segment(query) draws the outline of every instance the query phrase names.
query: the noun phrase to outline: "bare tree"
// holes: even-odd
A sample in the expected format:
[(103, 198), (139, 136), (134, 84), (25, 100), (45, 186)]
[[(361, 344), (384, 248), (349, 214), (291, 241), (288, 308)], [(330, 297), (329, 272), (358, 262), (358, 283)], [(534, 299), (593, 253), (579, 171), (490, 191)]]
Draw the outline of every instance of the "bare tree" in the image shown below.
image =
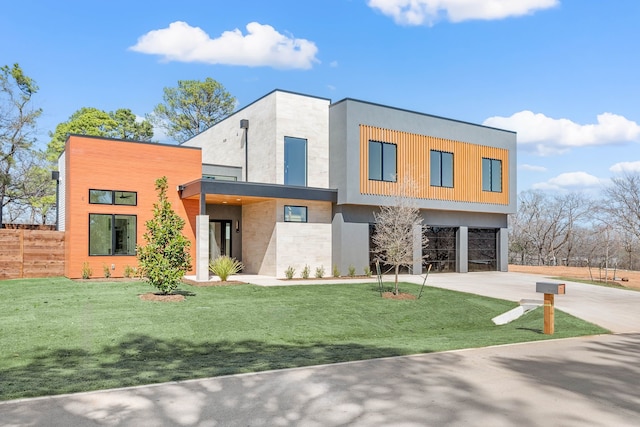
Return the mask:
[(559, 259), (571, 257), (574, 250), (573, 241), (573, 235), (577, 226), (587, 221), (592, 208), (592, 202), (585, 197), (577, 193), (553, 196), (537, 191), (526, 191), (519, 194), (519, 204), (517, 213), (511, 217), (510, 226), (510, 243), (523, 262), (528, 257), (537, 258), (537, 264), (557, 264)]
[(604, 189), (605, 200), (602, 204), (602, 208), (607, 214), (608, 220), (620, 229), (633, 235), (640, 240), (640, 174), (625, 173), (622, 177), (611, 179), (611, 184)]
[(376, 257), (380, 262), (394, 266), (395, 278), (394, 294), (398, 295), (398, 274), (401, 266), (411, 267), (414, 262), (414, 241), (420, 240), (421, 255), (428, 244), (428, 239), (425, 235), (419, 208), (414, 204), (416, 191), (416, 186), (409, 182), (399, 185), (398, 192), (394, 197), (394, 205), (381, 206), (379, 213), (374, 214), (376, 222), (373, 236), (374, 250)]

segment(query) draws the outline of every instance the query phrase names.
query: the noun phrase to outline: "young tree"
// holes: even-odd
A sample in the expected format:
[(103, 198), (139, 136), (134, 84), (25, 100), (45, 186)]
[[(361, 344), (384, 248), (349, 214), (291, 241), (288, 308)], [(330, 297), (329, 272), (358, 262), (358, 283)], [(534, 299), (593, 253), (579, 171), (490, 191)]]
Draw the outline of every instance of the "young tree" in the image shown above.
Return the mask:
[(26, 75), (18, 64), (14, 64), (13, 67), (6, 66), (0, 67), (0, 226), (1, 228), (4, 208), (12, 202), (11, 191), (12, 186), (16, 184), (15, 166), (19, 155), (30, 150), (35, 139), (32, 135), (37, 119), (42, 113), (42, 109), (36, 109), (31, 106), (32, 97), (38, 90), (36, 82)]
[(428, 239), (425, 234), (420, 211), (415, 205), (414, 200), (411, 196), (415, 193), (415, 186), (410, 183), (401, 184), (393, 205), (380, 206), (380, 213), (374, 213), (375, 222), (375, 230), (372, 238), (376, 257), (381, 263), (393, 265), (395, 273), (395, 279), (394, 294), (398, 294), (398, 275), (400, 266), (412, 267), (414, 260), (414, 248), (415, 232), (419, 229), (421, 253), (427, 247)]
[(129, 109), (119, 109), (114, 112), (106, 112), (95, 108), (83, 107), (71, 115), (68, 121), (58, 124), (54, 132), (48, 133), (51, 138), (47, 148), (47, 157), (50, 161), (55, 162), (64, 149), (64, 145), (69, 134), (88, 135), (139, 141), (151, 141), (153, 137), (153, 125), (147, 120), (138, 121), (134, 113)]
[(190, 241), (181, 234), (186, 222), (176, 214), (167, 198), (167, 177), (162, 177), (156, 180), (155, 186), (158, 193), (158, 202), (154, 203), (153, 218), (146, 222), (146, 231), (143, 237), (148, 244), (137, 247), (137, 257), (144, 276), (149, 283), (164, 294), (168, 294), (175, 290), (186, 272), (191, 268), (191, 259), (189, 251)]
[(234, 111), (236, 104), (236, 99), (218, 82), (210, 77), (203, 82), (195, 80), (179, 80), (177, 88), (164, 88), (163, 103), (157, 105), (152, 114), (146, 117), (156, 125), (165, 130), (168, 136), (173, 138), (180, 143), (200, 133), (226, 117)]

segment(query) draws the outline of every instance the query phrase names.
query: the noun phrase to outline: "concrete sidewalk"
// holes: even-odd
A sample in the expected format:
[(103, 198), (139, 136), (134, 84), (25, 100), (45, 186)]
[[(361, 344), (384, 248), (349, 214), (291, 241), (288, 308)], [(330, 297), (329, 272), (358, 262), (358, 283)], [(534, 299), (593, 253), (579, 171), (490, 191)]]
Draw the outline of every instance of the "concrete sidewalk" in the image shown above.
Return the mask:
[[(640, 351), (640, 293), (576, 283), (567, 283), (567, 294), (555, 298), (558, 308), (616, 332), (636, 332), (631, 333), (548, 341), (311, 367), (69, 395), (0, 402), (0, 426), (286, 426), (390, 425), (405, 426), (471, 425), (476, 426), (636, 426), (640, 424), (640, 366), (637, 362)], [(537, 275), (489, 272), (481, 273), (430, 275), (427, 284), (434, 286), (511, 300), (543, 298), (535, 290), (535, 282), (549, 280)], [(265, 286), (296, 284), (295, 282), (255, 276), (242, 279)], [(419, 276), (403, 276), (402, 280), (423, 283)]]

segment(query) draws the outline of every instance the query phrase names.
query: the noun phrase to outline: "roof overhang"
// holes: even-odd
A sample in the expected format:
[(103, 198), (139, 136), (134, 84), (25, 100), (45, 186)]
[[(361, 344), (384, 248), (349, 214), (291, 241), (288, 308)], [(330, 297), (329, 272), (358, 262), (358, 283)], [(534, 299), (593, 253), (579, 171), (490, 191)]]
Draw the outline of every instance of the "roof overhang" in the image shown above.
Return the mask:
[(216, 180), (203, 178), (179, 186), (180, 195), (182, 199), (199, 198), (204, 195), (207, 203), (221, 203), (239, 205), (271, 199), (293, 199), (330, 202), (337, 203), (337, 189), (330, 189), (273, 184), (255, 183), (240, 181), (230, 181)]

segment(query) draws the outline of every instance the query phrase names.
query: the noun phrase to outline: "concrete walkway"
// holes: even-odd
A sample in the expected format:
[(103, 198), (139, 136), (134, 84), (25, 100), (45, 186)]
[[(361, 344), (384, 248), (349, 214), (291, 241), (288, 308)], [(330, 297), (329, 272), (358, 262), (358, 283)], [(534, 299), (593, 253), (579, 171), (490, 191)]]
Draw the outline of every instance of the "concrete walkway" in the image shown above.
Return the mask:
[[(354, 425), (437, 426), (640, 426), (640, 332), (550, 341), (355, 362), (87, 393), (0, 402), (0, 426), (330, 426)], [(571, 283), (567, 283), (567, 295), (556, 297), (556, 307), (618, 332), (640, 331), (640, 292), (628, 291)], [(535, 291), (535, 281), (547, 280), (539, 276), (514, 273), (433, 274), (428, 280), (429, 285), (513, 300), (541, 298)], [(272, 279), (264, 285), (282, 284)], [(405, 280), (419, 280), (408, 275)]]

